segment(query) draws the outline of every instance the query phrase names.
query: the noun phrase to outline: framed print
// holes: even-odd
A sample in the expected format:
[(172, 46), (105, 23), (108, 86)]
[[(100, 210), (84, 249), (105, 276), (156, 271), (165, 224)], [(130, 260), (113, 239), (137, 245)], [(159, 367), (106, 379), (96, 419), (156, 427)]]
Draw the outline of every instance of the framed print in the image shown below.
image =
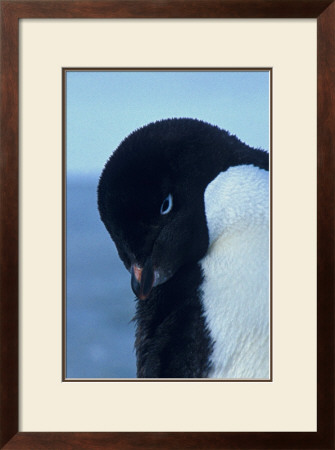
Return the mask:
[[(333, 96), (335, 63), (334, 42), (335, 5), (332, 1), (262, 1), (162, 2), (144, 1), (132, 2), (106, 1), (50, 2), (8, 0), (1, 2), (1, 306), (1, 448), (125, 448), (334, 448), (333, 302), (334, 298), (334, 158), (333, 154), (335, 109)], [(63, 373), (62, 323), (68, 318), (75, 324), (76, 312), (70, 317), (62, 306), (62, 291), (68, 275), (64, 271), (62, 242), (66, 231), (62, 218), (68, 186), (62, 187), (62, 177), (65, 161), (62, 150), (74, 129), (79, 160), (67, 160), (68, 167), (91, 157), (87, 165), (100, 167), (98, 152), (84, 153), (85, 145), (112, 147), (102, 119), (103, 105), (110, 107), (107, 91), (98, 92), (104, 84), (108, 90), (115, 81), (93, 78), (91, 87), (75, 76), (97, 69), (101, 76), (120, 68), (133, 74), (136, 68), (151, 70), (201, 68), (209, 73), (214, 70), (267, 68), (272, 74), (271, 160), (272, 192), (272, 357), (273, 371), (271, 381), (236, 382), (168, 381), (139, 383), (136, 377), (129, 383), (122, 374), (115, 383), (106, 383), (110, 375), (105, 372), (92, 384), (87, 359), (84, 376)], [(68, 94), (73, 95), (77, 89), (77, 101), (68, 105), (67, 118), (78, 117), (78, 121), (66, 122), (66, 134), (62, 134), (64, 72), (74, 76)], [(78, 315), (81, 336), (86, 340), (86, 348), (97, 361), (104, 353), (84, 324), (86, 319)], [(132, 104), (128, 97), (126, 109), (119, 105), (119, 129), (127, 123)], [(171, 211), (175, 193), (167, 192), (160, 207), (164, 214)], [(92, 106), (99, 96), (100, 102), (89, 118), (83, 99), (91, 99)], [(198, 82), (187, 80), (186, 90), (193, 84), (192, 100), (200, 98)], [(78, 245), (90, 249), (91, 231), (83, 238), (78, 235)], [(220, 97), (220, 89), (207, 92), (209, 106)], [(228, 121), (234, 116), (234, 102), (223, 105)], [(256, 117), (245, 119), (243, 107), (239, 106), (241, 122), (252, 124)], [(162, 105), (155, 115), (152, 101), (152, 120), (164, 118)], [(235, 94), (243, 99), (252, 92), (241, 88)], [(138, 290), (139, 296), (147, 296), (147, 284)], [(93, 295), (99, 297), (98, 286), (91, 284)], [(154, 82), (145, 94), (154, 97)], [(106, 114), (108, 129), (112, 128), (112, 116)], [(100, 268), (91, 266), (87, 278)], [(76, 193), (73, 204), (83, 203)], [(169, 95), (169, 100), (176, 104), (176, 97)], [(93, 248), (92, 261), (98, 256)], [(105, 332), (97, 326), (93, 332)], [(262, 114), (260, 107), (253, 115)], [(123, 138), (133, 130), (125, 130)]]

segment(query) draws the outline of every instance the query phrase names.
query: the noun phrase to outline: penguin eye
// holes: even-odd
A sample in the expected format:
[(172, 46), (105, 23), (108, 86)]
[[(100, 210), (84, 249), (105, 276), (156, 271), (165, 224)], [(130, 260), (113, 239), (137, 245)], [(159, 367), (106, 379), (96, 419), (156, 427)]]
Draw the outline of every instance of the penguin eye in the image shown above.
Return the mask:
[(173, 205), (172, 196), (170, 193), (164, 200), (161, 205), (160, 211), (161, 215), (163, 215), (168, 214), (171, 210)]

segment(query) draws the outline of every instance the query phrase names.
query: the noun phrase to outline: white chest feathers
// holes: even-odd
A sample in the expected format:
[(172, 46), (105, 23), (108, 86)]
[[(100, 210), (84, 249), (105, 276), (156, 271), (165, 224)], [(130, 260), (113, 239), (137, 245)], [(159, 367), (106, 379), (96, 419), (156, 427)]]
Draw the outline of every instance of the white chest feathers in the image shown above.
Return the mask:
[(202, 297), (207, 324), (214, 344), (212, 359), (213, 368), (209, 377), (231, 379), (269, 379), (269, 306), (270, 302), (269, 281), (269, 173), (251, 165), (245, 165), (231, 168), (225, 172), (220, 173), (208, 186), (205, 192), (205, 209), (210, 241), (210, 246), (207, 254), (200, 262), (204, 276), (202, 288)]

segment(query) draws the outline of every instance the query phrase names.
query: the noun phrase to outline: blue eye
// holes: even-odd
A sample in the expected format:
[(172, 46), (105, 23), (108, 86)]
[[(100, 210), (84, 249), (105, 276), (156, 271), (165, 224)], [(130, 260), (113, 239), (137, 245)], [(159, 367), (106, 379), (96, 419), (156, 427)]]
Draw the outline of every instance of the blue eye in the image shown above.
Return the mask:
[(162, 203), (160, 210), (160, 213), (163, 215), (168, 214), (171, 210), (173, 205), (172, 196), (170, 193), (164, 200)]

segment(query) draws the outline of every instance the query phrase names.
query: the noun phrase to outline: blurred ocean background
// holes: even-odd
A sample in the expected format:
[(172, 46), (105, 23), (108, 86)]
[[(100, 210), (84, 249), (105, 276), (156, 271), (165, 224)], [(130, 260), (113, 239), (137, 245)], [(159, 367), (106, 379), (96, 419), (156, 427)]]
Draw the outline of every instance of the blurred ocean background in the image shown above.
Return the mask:
[(66, 77), (66, 175), (67, 180), (66, 197), (66, 378), (136, 378), (136, 364), (134, 348), (135, 330), (132, 320), (135, 313), (135, 299), (130, 287), (130, 276), (119, 259), (114, 245), (100, 220), (97, 208), (97, 187), (100, 174), (108, 157), (130, 132), (152, 121), (174, 117), (187, 117), (200, 119), (224, 128), (251, 146), (268, 150), (270, 121), (269, 98), (269, 71), (72, 71), (68, 71)]

